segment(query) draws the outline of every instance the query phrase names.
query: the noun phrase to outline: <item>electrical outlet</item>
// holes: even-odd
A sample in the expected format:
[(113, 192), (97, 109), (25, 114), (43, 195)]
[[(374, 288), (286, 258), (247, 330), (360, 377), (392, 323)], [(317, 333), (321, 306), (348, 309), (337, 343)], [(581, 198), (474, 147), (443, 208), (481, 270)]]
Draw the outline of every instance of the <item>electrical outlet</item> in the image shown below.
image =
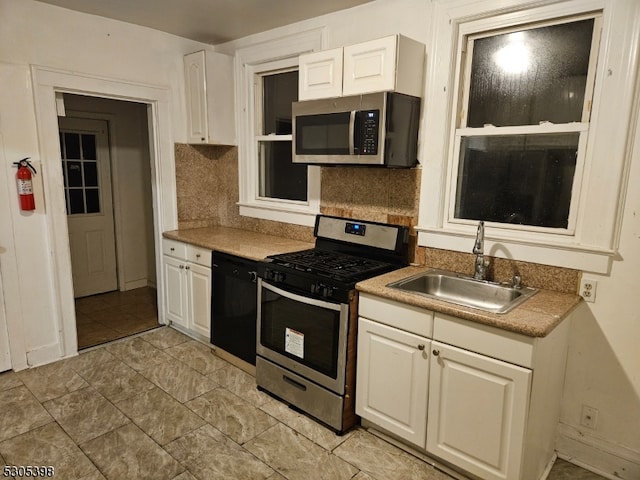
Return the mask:
[(585, 405), (582, 406), (582, 414), (580, 424), (588, 428), (595, 429), (597, 423), (598, 411), (596, 408)]
[(579, 294), (583, 297), (585, 301), (590, 302), (595, 302), (596, 292), (597, 286), (597, 282), (594, 278), (584, 277), (581, 280)]

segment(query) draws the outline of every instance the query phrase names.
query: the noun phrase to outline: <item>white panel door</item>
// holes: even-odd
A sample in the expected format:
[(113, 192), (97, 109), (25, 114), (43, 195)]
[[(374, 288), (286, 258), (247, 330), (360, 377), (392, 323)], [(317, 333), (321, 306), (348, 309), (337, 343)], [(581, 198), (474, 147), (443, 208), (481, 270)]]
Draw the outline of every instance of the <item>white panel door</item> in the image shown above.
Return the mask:
[(186, 268), (188, 269), (188, 289), (190, 296), (190, 328), (194, 330), (198, 333), (208, 338), (210, 337), (211, 307), (211, 269), (195, 264), (189, 263)]
[(185, 270), (185, 262), (165, 255), (163, 257), (163, 273), (165, 281), (165, 306), (166, 318), (172, 322), (182, 326), (188, 329), (188, 308), (187, 285), (187, 276)]
[(343, 50), (341, 47), (336, 49), (326, 50), (307, 54), (299, 56), (299, 79), (298, 100), (338, 97), (342, 95), (343, 75)]
[(118, 286), (117, 281), (115, 241), (111, 182), (111, 173), (108, 143), (107, 122), (98, 120), (79, 119), (60, 117), (59, 122), (63, 172), (74, 292), (75, 298), (116, 290)]
[(520, 478), (520, 473), (532, 371), (527, 369), (437, 342), (433, 340), (430, 370), (431, 375), (429, 399), (427, 438), (427, 451), (486, 480), (510, 480)]
[(425, 447), (429, 362), (428, 356), (430, 341), (422, 337), (372, 321), (360, 317), (358, 324), (358, 354), (356, 392), (356, 413), (362, 417), (383, 428), (420, 447)]

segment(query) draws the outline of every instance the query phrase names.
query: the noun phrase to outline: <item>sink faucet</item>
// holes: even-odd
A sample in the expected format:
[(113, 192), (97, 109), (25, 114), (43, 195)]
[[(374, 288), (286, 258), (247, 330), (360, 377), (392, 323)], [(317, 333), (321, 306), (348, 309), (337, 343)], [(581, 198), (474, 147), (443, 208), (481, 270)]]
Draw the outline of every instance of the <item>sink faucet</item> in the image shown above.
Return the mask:
[(479, 221), (478, 227), (475, 241), (472, 252), (476, 255), (475, 264), (474, 279), (481, 280), (485, 280), (488, 263), (484, 258), (484, 221)]

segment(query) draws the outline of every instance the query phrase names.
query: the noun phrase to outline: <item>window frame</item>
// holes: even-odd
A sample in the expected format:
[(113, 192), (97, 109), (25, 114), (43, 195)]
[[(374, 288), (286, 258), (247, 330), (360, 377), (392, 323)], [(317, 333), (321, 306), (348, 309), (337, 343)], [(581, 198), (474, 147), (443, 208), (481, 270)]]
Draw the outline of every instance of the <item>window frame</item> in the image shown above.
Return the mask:
[[(629, 0), (560, 0), (553, 2), (537, 2), (524, 5), (516, 0), (505, 0), (498, 6), (492, 0), (435, 0), (431, 48), (427, 96), (429, 103), (424, 122), (424, 131), (429, 132), (430, 141), (424, 143), (419, 222), (417, 228), (419, 245), (470, 253), (477, 224), (476, 220), (449, 222), (453, 181), (457, 180), (457, 170), (452, 170), (455, 148), (452, 135), (457, 126), (461, 72), (462, 40), (473, 32), (516, 28), (538, 22), (560, 21), (566, 17), (602, 12), (602, 27), (597, 55), (598, 69), (595, 74), (589, 133), (580, 137), (584, 160), (580, 172), (581, 184), (574, 183), (573, 201), (577, 202), (572, 231), (561, 235), (542, 229), (538, 231), (511, 225), (486, 223), (486, 254), (494, 256), (604, 273), (608, 272), (616, 255), (619, 238), (620, 220), (630, 161), (629, 140), (631, 118), (638, 103), (633, 89), (638, 65), (636, 23), (639, 7)], [(541, 126), (553, 130), (555, 125)]]
[(260, 101), (262, 97), (261, 87), (263, 83), (256, 80), (268, 72), (290, 71), (298, 68), (298, 58), (300, 54), (323, 49), (323, 32), (319, 28), (243, 48), (238, 51), (236, 57), (236, 86), (238, 110), (238, 133), (239, 205), (240, 215), (256, 218), (308, 226), (314, 226), (315, 216), (320, 212), (320, 167), (308, 166), (307, 201), (301, 201), (260, 197), (260, 160), (258, 146), (259, 140), (292, 141), (291, 135), (282, 135), (276, 140), (271, 136), (261, 134), (262, 108)]
[[(594, 90), (594, 83), (602, 25), (602, 15), (599, 11), (555, 19), (547, 19), (530, 24), (511, 26), (501, 29), (488, 31), (481, 29), (486, 21), (470, 22), (460, 29), (460, 49), (456, 75), (457, 80), (454, 90), (457, 94), (457, 103), (453, 109), (457, 113), (456, 124), (451, 133), (451, 149), (446, 194), (448, 209), (444, 225), (477, 225), (477, 221), (455, 217), (456, 200), (459, 193), (457, 180), (460, 164), (460, 151), (463, 137), (486, 136), (537, 135), (559, 133), (578, 133), (579, 137), (575, 171), (571, 192), (571, 197), (567, 228), (555, 228), (495, 222), (484, 222), (489, 226), (501, 229), (571, 236), (575, 234), (586, 155), (586, 140), (589, 134), (591, 110)], [(467, 127), (470, 89), (471, 67), (473, 55), (472, 45), (475, 40), (503, 34), (555, 25), (569, 23), (594, 18), (593, 35), (592, 39), (581, 121), (565, 123), (546, 123), (535, 125)]]

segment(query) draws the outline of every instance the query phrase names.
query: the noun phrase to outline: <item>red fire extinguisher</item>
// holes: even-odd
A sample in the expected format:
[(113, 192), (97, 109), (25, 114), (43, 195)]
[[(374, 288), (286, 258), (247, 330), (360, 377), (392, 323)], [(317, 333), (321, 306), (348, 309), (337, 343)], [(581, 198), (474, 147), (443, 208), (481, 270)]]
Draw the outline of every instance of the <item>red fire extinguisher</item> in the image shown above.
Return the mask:
[(17, 182), (17, 186), (20, 202), (20, 210), (27, 211), (35, 210), (35, 202), (33, 193), (32, 176), (31, 170), (34, 174), (37, 173), (35, 169), (28, 160), (31, 157), (27, 157), (13, 164), (19, 167), (16, 176)]

